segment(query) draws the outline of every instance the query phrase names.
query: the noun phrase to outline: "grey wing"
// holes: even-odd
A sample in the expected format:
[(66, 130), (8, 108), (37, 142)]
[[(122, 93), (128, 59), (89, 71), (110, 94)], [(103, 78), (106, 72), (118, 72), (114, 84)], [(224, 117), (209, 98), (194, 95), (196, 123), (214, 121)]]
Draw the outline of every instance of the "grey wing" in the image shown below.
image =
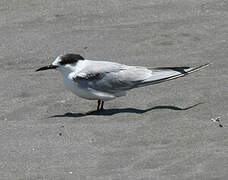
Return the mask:
[(75, 81), (81, 86), (86, 87), (100, 91), (105, 92), (114, 93), (128, 90), (133, 88), (135, 84), (136, 81), (134, 79), (133, 81), (125, 79), (121, 76), (123, 70), (118, 70), (120, 71), (110, 72), (100, 72), (85, 74), (79, 74), (74, 78), (72, 79)]
[(89, 61), (89, 60), (84, 63), (86, 63), (85, 68), (78, 72), (77, 73), (73, 78), (73, 80), (77, 82), (79, 85), (84, 87), (85, 88), (89, 88), (94, 89), (99, 91), (117, 93), (115, 92), (128, 90), (134, 88), (136, 84), (137, 84), (141, 81), (147, 76), (149, 76), (151, 71), (149, 69), (142, 67), (128, 66), (121, 64), (111, 62), (103, 61)]
[(149, 68), (134, 66), (124, 66), (112, 68), (108, 67), (109, 71), (89, 71), (91, 72), (85, 71), (80, 73), (73, 79), (76, 81), (82, 86), (88, 87), (99, 91), (115, 93), (116, 92), (125, 91), (133, 88), (145, 86), (159, 83), (179, 78), (201, 69), (209, 65), (210, 64), (206, 64), (195, 68), (185, 67), (167, 67), (153, 68)]

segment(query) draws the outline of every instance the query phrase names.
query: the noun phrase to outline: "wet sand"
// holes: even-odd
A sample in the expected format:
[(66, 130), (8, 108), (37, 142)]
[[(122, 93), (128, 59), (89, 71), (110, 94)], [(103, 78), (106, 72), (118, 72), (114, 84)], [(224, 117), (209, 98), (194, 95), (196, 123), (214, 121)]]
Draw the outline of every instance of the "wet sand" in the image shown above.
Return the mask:
[[(152, 1), (85, 0), (73, 1), (50, 0), (46, 2), (41, 0), (32, 1), (28, 0), (14, 1), (0, 1), (0, 47), (1, 51), (0, 60), (0, 142), (1, 146), (0, 155), (0, 180), (18, 179), (22, 180), (53, 179), (108, 180), (106, 179), (121, 180), (162, 180), (177, 179), (194, 180), (203, 179), (208, 180), (227, 179), (228, 175), (228, 124), (227, 120), (228, 114), (228, 72), (228, 2), (224, 0)], [(96, 102), (82, 99), (75, 96), (66, 90), (62, 82), (61, 75), (54, 71), (35, 73), (35, 69), (52, 62), (55, 57), (68, 52), (78, 53), (89, 59), (114, 61), (130, 65), (148, 66), (152, 67), (161, 66), (195, 66), (209, 62), (213, 63), (210, 67), (186, 77), (173, 81), (130, 91), (127, 96), (105, 103), (106, 110), (100, 114), (85, 115), (84, 113), (96, 109)], [(210, 118), (221, 117), (223, 128), (212, 122)]]

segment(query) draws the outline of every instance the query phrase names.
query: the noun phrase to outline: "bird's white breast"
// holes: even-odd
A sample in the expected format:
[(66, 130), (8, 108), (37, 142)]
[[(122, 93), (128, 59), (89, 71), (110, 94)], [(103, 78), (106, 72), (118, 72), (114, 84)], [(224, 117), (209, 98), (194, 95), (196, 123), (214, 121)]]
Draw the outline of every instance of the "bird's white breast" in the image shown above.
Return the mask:
[(83, 98), (91, 100), (96, 100), (100, 99), (105, 100), (110, 100), (115, 98), (115, 96), (104, 92), (100, 92), (95, 90), (88, 87), (80, 87), (80, 86), (77, 82), (73, 81), (72, 76), (74, 75), (71, 73), (63, 78), (64, 82), (64, 83), (67, 88), (68, 89), (78, 96), (82, 98)]

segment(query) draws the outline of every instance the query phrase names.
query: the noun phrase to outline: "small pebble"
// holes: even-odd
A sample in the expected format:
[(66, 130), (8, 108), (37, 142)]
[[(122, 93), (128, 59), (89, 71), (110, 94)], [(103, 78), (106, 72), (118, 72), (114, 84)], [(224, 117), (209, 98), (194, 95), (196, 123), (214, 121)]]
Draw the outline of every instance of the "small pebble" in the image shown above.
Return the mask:
[(221, 125), (220, 117), (216, 117), (215, 119), (213, 118), (210, 120), (215, 123), (219, 123), (219, 127), (223, 127), (222, 123)]

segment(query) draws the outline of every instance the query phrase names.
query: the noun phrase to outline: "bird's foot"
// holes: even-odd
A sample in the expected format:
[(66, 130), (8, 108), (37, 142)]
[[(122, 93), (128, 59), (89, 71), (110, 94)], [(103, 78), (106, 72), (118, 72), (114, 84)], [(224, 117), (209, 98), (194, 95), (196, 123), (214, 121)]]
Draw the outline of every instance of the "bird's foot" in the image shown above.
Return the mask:
[(104, 110), (104, 101), (102, 100), (98, 100), (97, 108), (96, 112), (100, 112)]

